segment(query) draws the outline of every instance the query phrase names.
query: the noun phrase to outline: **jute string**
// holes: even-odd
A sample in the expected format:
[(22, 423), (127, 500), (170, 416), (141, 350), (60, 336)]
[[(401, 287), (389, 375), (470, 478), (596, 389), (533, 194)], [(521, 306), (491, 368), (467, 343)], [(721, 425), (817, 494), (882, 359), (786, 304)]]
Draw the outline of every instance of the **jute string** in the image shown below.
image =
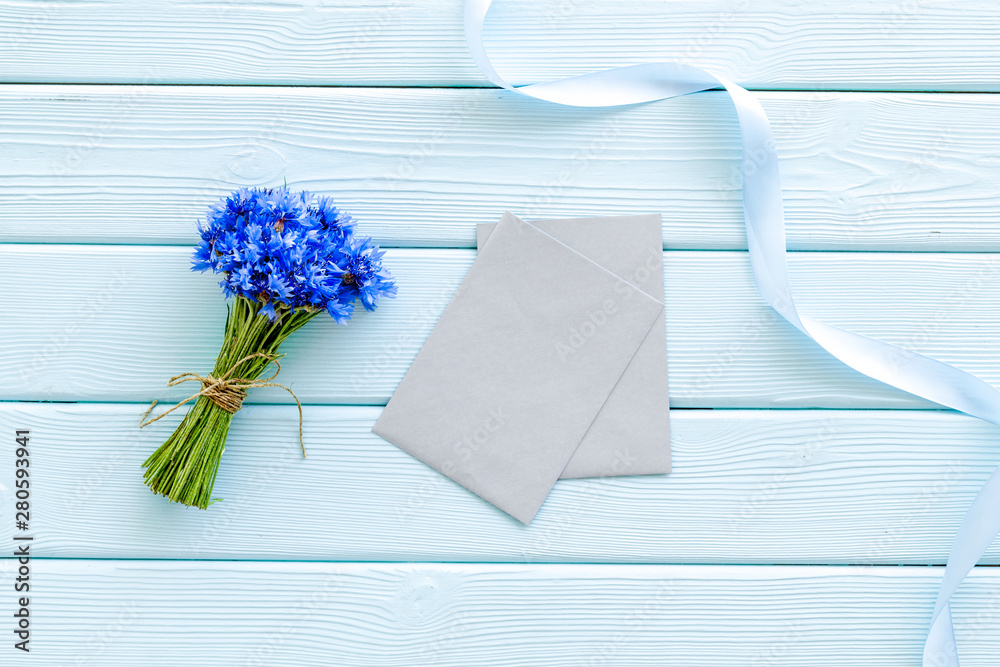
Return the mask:
[[(306, 454), (303, 438), (303, 415), (301, 403), (293, 391), (287, 386), (273, 381), (281, 371), (280, 364), (277, 360), (279, 355), (262, 352), (258, 352), (247, 356), (235, 362), (225, 374), (218, 378), (211, 375), (204, 376), (191, 372), (183, 373), (170, 379), (166, 385), (170, 387), (191, 381), (199, 381), (203, 389), (155, 417), (147, 419), (157, 404), (155, 399), (140, 420), (140, 428), (153, 423), (184, 405), (203, 396), (225, 411), (234, 414), (240, 410), (249, 388), (276, 387), (284, 389), (295, 399), (299, 414), (299, 437), (303, 458)], [(265, 358), (277, 368), (269, 378), (230, 378), (234, 371), (240, 364), (255, 358)]]

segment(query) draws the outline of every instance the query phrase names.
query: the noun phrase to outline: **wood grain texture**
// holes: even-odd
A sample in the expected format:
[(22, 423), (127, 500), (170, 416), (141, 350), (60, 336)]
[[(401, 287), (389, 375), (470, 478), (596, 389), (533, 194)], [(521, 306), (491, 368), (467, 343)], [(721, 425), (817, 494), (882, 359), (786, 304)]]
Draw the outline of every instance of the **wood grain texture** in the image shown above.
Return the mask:
[[(305, 415), (306, 460), (298, 454), (297, 413), (293, 406), (247, 406), (235, 421), (214, 493), (224, 499), (204, 512), (173, 504), (151, 494), (142, 482), (141, 463), (166, 437), (179, 420), (171, 416), (141, 431), (136, 426), (143, 407), (132, 404), (52, 404), (0, 403), (0, 433), (31, 431), (32, 529), (35, 556), (66, 558), (131, 558), (419, 561), (940, 564), (944, 562), (960, 520), (981, 484), (1000, 460), (997, 429), (962, 415), (935, 411), (672, 411), (674, 471), (671, 475), (560, 481), (528, 528), (369, 431), (380, 411), (374, 407), (306, 407)], [(13, 517), (13, 456), (0, 458), (0, 515)], [(11, 544), (13, 520), (0, 523), (0, 541)], [(999, 542), (991, 548), (983, 562), (1000, 563)]]
[[(731, 103), (722, 93), (708, 93), (641, 107), (615, 110), (566, 109), (491, 90), (391, 90), (98, 86), (0, 86), (0, 176), (7, 185), (0, 193), (0, 240), (9, 242), (190, 243), (207, 206), (239, 185), (288, 184), (334, 194), (387, 246), (474, 246), (474, 222), (494, 221), (505, 208), (531, 218), (660, 212), (664, 220), (664, 245), (669, 249), (744, 249), (739, 138)], [(837, 93), (761, 93), (773, 122), (782, 166), (790, 248), (808, 250), (894, 250), (983, 251), (1000, 249), (1000, 159), (1000, 102), (995, 95), (888, 95)]]
[[(515, 83), (526, 83), (651, 60), (670, 59), (696, 64), (753, 87), (825, 89), (940, 90), (997, 90), (1000, 86), (1000, 42), (997, 38), (1000, 8), (989, 0), (956, 3), (942, 0), (847, 0), (833, 4), (778, 0), (630, 0), (608, 3), (579, 0), (502, 0), (491, 11), (486, 30), (487, 45), (497, 67)], [(33, 3), (5, 0), (0, 6), (0, 22), (6, 26), (0, 80), (20, 82), (130, 82), (244, 84), (485, 85), (466, 50), (462, 29), (462, 2), (435, 0), (275, 0), (237, 3), (226, 0), (201, 2), (101, 0), (85, 3), (55, 2)]]
[[(31, 664), (126, 666), (218, 665), (397, 667), (497, 667), (660, 666), (666, 664), (721, 667), (863, 664), (872, 667), (917, 666), (941, 568), (549, 565), (489, 565), (111, 561), (35, 560), (31, 603), (37, 629), (32, 640)], [(979, 567), (955, 597), (952, 610), (963, 667), (992, 667), (1000, 647), (1000, 570)], [(10, 559), (2, 581), (10, 585)]]
[[(826, 666), (916, 667), (942, 567), (877, 567), (943, 563), (964, 510), (998, 461), (995, 427), (931, 407), (843, 368), (764, 308), (753, 288), (743, 249), (738, 137), (730, 102), (719, 92), (615, 111), (561, 109), (486, 88), (432, 88), (485, 85), (462, 41), (460, 0), (90, 0), (0, 1), (0, 281), (0, 425), (0, 434), (32, 430), (32, 663), (51, 665), (269, 665), (375, 667)], [(517, 84), (665, 57), (698, 64), (757, 89), (776, 129), (792, 249), (964, 252), (960, 255), (799, 253), (790, 259), (793, 283), (803, 311), (947, 360), (1000, 384), (997, 255), (1000, 245), (1000, 103), (994, 95), (909, 93), (900, 91), (1000, 92), (1000, 5), (982, 0), (864, 0), (803, 4), (798, 0), (501, 0), (491, 14), (486, 41), (500, 70)], [(494, 220), (504, 208), (531, 217), (662, 212), (673, 405), (688, 407), (825, 407), (851, 410), (674, 410), (673, 475), (561, 482), (528, 529), (370, 432), (379, 407), (388, 398), (474, 257), (474, 223)], [(282, 391), (256, 393), (236, 422), (216, 490), (225, 500), (203, 513), (155, 498), (141, 482), (141, 463), (178, 421), (171, 417), (140, 431), (136, 421), (150, 399), (180, 399), (162, 385), (171, 374), (211, 367), (225, 312), (213, 278), (187, 272), (195, 221), (211, 201), (238, 186), (282, 182), (334, 194), (386, 245), (404, 297), (342, 329), (317, 321), (291, 341), (283, 377), (305, 401), (307, 460), (297, 456), (296, 412)], [(994, 667), (1000, 654), (1000, 570), (981, 566), (952, 602), (963, 667)], [(12, 545), (12, 458), (0, 459), (0, 541)], [(17, 562), (0, 557), (0, 588), (11, 592)], [(1000, 565), (1000, 543), (982, 561)]]
[[(0, 358), (0, 400), (119, 401), (181, 400), (192, 392), (186, 386), (166, 389), (165, 380), (181, 372), (210, 370), (220, 345), (226, 309), (214, 276), (191, 273), (188, 247), (50, 246), (12, 244), (0, 247), (8, 297), (0, 303), (0, 335), (6, 353)], [(677, 407), (823, 407), (828, 408), (935, 407), (870, 379), (842, 365), (767, 308), (754, 289), (746, 252), (665, 252), (667, 326), (672, 406)], [(790, 259), (793, 288), (804, 312), (954, 364), (1000, 385), (1000, 368), (994, 351), (1000, 347), (1000, 259), (994, 254), (814, 253), (793, 253)], [(473, 250), (395, 249), (386, 254), (386, 263), (398, 276), (401, 297), (374, 313), (360, 312), (348, 327), (336, 327), (327, 317), (315, 320), (286, 343), (282, 379), (308, 404), (385, 404), (473, 260)], [(281, 389), (254, 390), (251, 401), (286, 403), (292, 399)]]

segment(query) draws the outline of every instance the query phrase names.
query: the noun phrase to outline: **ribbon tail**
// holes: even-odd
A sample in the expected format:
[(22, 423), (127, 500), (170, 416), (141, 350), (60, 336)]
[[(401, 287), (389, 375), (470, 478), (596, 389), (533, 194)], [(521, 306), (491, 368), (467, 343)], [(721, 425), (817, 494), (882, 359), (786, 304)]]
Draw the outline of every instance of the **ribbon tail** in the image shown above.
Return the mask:
[[(492, 0), (467, 0), (465, 6), (465, 32), (469, 50), (480, 71), (494, 84), (515, 93), (567, 106), (602, 107), (638, 104), (723, 87), (733, 101), (741, 128), (744, 218), (749, 256), (755, 284), (763, 300), (783, 317), (840, 361), (878, 381), (1000, 426), (1000, 392), (986, 382), (949, 364), (852, 332), (798, 313), (789, 283), (780, 171), (771, 126), (759, 101), (742, 87), (697, 68), (682, 63), (656, 62), (591, 73), (550, 82), (514, 87), (496, 72), (483, 45), (483, 24)], [(1000, 530), (1000, 472), (995, 471), (970, 507), (956, 535), (942, 581), (924, 651), (923, 667), (959, 667), (949, 600)]]
[(950, 605), (945, 601), (943, 608), (935, 612), (923, 651), (923, 667), (960, 667), (951, 614)]

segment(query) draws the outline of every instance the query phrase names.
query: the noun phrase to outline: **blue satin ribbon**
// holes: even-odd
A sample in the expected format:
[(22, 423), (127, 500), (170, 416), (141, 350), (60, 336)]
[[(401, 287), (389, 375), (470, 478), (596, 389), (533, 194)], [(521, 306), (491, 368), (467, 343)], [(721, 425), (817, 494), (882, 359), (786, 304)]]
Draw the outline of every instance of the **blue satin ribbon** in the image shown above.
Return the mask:
[[(782, 196), (778, 162), (770, 124), (759, 102), (748, 91), (717, 75), (681, 63), (655, 62), (596, 72), (545, 83), (514, 87), (496, 73), (483, 46), (482, 27), (492, 0), (467, 0), (465, 7), (465, 36), (472, 55), (481, 72), (494, 84), (513, 92), (562, 105), (582, 107), (607, 107), (644, 103), (721, 87), (729, 93), (735, 106), (742, 134), (744, 216), (749, 255), (757, 289), (766, 302), (785, 319), (847, 365), (879, 381), (1000, 426), (1000, 391), (965, 371), (923, 355), (833, 326), (799, 312), (792, 297), (787, 269)], [(1000, 530), (1000, 469), (984, 484), (960, 525), (943, 576), (923, 654), (923, 667), (959, 667), (949, 600)]]

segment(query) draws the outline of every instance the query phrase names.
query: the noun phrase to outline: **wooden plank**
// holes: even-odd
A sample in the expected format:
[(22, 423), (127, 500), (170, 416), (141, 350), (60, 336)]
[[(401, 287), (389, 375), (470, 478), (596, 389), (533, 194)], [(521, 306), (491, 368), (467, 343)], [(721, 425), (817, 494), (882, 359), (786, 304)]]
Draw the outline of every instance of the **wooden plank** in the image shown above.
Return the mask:
[[(0, 400), (117, 401), (181, 400), (192, 392), (188, 386), (166, 389), (165, 380), (181, 372), (210, 370), (221, 343), (225, 306), (214, 276), (191, 273), (188, 247), (48, 246), (14, 244), (0, 247), (7, 297), (0, 304), (0, 378)], [(835, 408), (934, 407), (863, 376), (836, 361), (767, 308), (755, 292), (745, 252), (669, 252), (665, 254), (668, 345), (673, 407), (830, 407)], [(793, 288), (804, 312), (955, 364), (1000, 384), (1000, 366), (994, 351), (1000, 347), (1000, 257), (990, 254), (793, 253), (790, 259)], [(386, 254), (386, 264), (398, 275), (401, 296), (375, 313), (361, 312), (349, 326), (337, 328), (327, 317), (313, 322), (286, 343), (282, 378), (308, 404), (385, 404), (474, 258), (470, 250), (396, 249)], [(286, 403), (292, 399), (280, 388), (254, 391), (253, 401)]]
[[(393, 246), (474, 246), (474, 222), (494, 221), (505, 208), (531, 218), (660, 212), (664, 219), (664, 245), (669, 249), (744, 249), (739, 137), (730, 101), (721, 93), (708, 93), (646, 106), (615, 110), (571, 110), (489, 90), (398, 90), (95, 86), (0, 86), (0, 177), (8, 185), (0, 191), (0, 209), (18, 213), (0, 218), (0, 240), (11, 242), (192, 243), (197, 222), (209, 204), (238, 186), (282, 183), (337, 195), (379, 240)], [(790, 248), (808, 250), (900, 250), (983, 251), (999, 249), (1000, 165), (992, 149), (1000, 143), (1000, 102), (995, 95), (906, 95), (772, 92), (760, 94), (774, 124), (784, 178)]]
[[(31, 661), (40, 665), (266, 665), (411, 667), (415, 665), (506, 667), (566, 667), (584, 665), (646, 666), (672, 664), (699, 666), (841, 666), (847, 661), (874, 667), (919, 666), (922, 645), (941, 568), (892, 568), (697, 566), (373, 564), (33, 560)], [(979, 567), (965, 584), (952, 605), (957, 642), (964, 667), (992, 667), (1000, 648), (1000, 570)], [(5, 559), (4, 586), (11, 586), (13, 560)]]
[[(794, 0), (630, 0), (608, 3), (573, 0), (506, 0), (496, 3), (487, 24), (487, 44), (499, 70), (519, 84), (656, 59), (677, 59), (716, 71), (748, 86), (771, 88), (916, 90), (1000, 89), (1000, 52), (995, 27), (1000, 21), (1000, 8), (988, 0), (956, 2), (920, 0), (874, 3), (867, 0), (804, 4)], [(194, 2), (98, 0), (86, 3), (4, 1), (0, 6), (0, 23), (5, 24), (4, 58), (0, 64), (0, 80), (23, 82), (121, 82), (355, 85), (484, 85), (467, 52), (462, 31), (462, 2), (433, 0), (282, 0), (235, 4), (225, 0)]]
[[(247, 406), (236, 419), (214, 491), (224, 500), (204, 512), (173, 504), (151, 494), (142, 482), (141, 463), (166, 437), (179, 420), (171, 416), (141, 431), (136, 426), (143, 407), (132, 404), (54, 404), (0, 403), (0, 433), (12, 439), (15, 430), (30, 430), (33, 553), (44, 557), (428, 561), (939, 564), (945, 561), (958, 523), (997, 461), (997, 429), (962, 415), (936, 411), (672, 411), (674, 473), (664, 476), (560, 481), (528, 528), (370, 432), (379, 407), (305, 407), (306, 460), (301, 459), (297, 440), (297, 413), (292, 406)], [(0, 459), (0, 478), (6, 486), (13, 477), (13, 455)], [(0, 514), (12, 518), (12, 485), (0, 494)], [(10, 544), (16, 532), (12, 520), (0, 522), (0, 541)], [(988, 553), (984, 562), (1000, 564), (1000, 541)]]

